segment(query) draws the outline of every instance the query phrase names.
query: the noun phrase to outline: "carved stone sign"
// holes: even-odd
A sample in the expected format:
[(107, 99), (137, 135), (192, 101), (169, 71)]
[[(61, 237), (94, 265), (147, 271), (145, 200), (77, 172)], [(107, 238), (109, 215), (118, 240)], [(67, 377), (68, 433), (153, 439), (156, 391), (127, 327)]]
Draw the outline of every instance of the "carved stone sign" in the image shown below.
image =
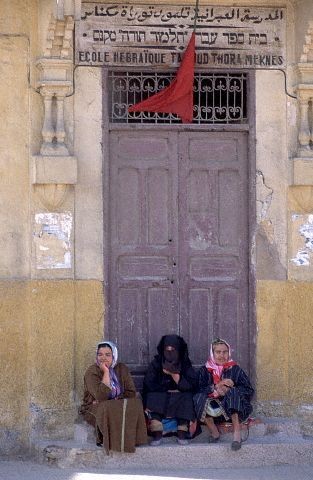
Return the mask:
[[(140, 67), (172, 67), (180, 64), (183, 52), (187, 45), (194, 26), (195, 6), (151, 5), (135, 5), (83, 3), (81, 19), (76, 23), (75, 36), (75, 61), (77, 65)], [(197, 67), (238, 68), (284, 68), (286, 64), (286, 8), (211, 6), (199, 7), (196, 32), (196, 56), (195, 61)]]

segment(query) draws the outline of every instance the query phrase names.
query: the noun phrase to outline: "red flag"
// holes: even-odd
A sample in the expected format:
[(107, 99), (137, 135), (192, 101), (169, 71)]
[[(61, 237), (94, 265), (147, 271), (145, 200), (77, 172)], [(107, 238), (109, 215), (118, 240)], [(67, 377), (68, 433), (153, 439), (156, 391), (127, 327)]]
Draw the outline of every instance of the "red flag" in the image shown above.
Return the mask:
[(176, 76), (169, 86), (143, 101), (129, 107), (128, 111), (131, 112), (145, 111), (149, 112), (170, 113), (176, 114), (182, 119), (183, 123), (191, 123), (193, 118), (193, 94), (194, 72), (195, 38), (195, 32), (193, 32), (182, 61)]

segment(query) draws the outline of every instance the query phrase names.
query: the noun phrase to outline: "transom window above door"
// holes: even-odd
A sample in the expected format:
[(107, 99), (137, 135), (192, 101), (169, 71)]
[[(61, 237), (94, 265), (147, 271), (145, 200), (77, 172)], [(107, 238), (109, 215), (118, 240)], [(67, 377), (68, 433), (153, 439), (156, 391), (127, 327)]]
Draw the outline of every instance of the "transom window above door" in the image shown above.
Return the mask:
[[(193, 124), (242, 124), (248, 122), (247, 107), (247, 73), (207, 73), (199, 72), (195, 74), (194, 87), (194, 105)], [(115, 123), (138, 124), (180, 124), (181, 120), (174, 114), (147, 112), (128, 112), (128, 107), (148, 98), (168, 86), (174, 77), (175, 73), (161, 72), (150, 73), (144, 72), (128, 72), (110, 71), (109, 76), (109, 108), (110, 122)]]

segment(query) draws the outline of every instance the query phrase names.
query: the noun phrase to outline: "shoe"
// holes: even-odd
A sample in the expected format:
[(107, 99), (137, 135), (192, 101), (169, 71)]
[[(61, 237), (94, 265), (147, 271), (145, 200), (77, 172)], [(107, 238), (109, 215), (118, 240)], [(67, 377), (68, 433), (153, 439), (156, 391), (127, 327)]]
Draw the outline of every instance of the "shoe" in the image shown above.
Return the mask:
[(241, 441), (233, 441), (231, 445), (231, 449), (234, 451), (239, 451), (237, 450), (241, 449)]
[(182, 446), (184, 446), (189, 445), (189, 441), (186, 439), (177, 438), (177, 443)]
[(98, 442), (95, 444), (99, 447), (103, 447), (103, 443), (99, 442)]
[(153, 435), (153, 439), (150, 443), (150, 446), (157, 446), (161, 445), (162, 441), (162, 437), (163, 433), (161, 432), (155, 432)]
[(208, 443), (215, 443), (219, 442), (220, 438), (221, 437), (216, 437), (210, 436), (208, 439)]
[(189, 442), (186, 438), (186, 432), (181, 430), (178, 430), (177, 435), (177, 443), (180, 445), (185, 446), (189, 444)]
[(157, 439), (159, 440), (153, 440), (150, 442), (150, 446), (156, 447), (157, 446), (161, 445), (162, 441), (162, 439)]

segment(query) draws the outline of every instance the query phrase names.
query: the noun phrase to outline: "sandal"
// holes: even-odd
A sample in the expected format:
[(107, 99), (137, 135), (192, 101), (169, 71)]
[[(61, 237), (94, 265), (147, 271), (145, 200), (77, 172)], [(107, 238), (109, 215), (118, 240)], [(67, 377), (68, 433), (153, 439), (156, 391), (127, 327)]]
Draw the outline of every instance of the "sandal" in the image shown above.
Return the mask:
[(153, 433), (153, 439), (150, 443), (150, 447), (151, 446), (155, 447), (161, 445), (162, 441), (163, 434), (162, 431), (158, 431)]
[(231, 445), (231, 449), (234, 451), (239, 451), (237, 450), (241, 449), (241, 441), (233, 441)]

